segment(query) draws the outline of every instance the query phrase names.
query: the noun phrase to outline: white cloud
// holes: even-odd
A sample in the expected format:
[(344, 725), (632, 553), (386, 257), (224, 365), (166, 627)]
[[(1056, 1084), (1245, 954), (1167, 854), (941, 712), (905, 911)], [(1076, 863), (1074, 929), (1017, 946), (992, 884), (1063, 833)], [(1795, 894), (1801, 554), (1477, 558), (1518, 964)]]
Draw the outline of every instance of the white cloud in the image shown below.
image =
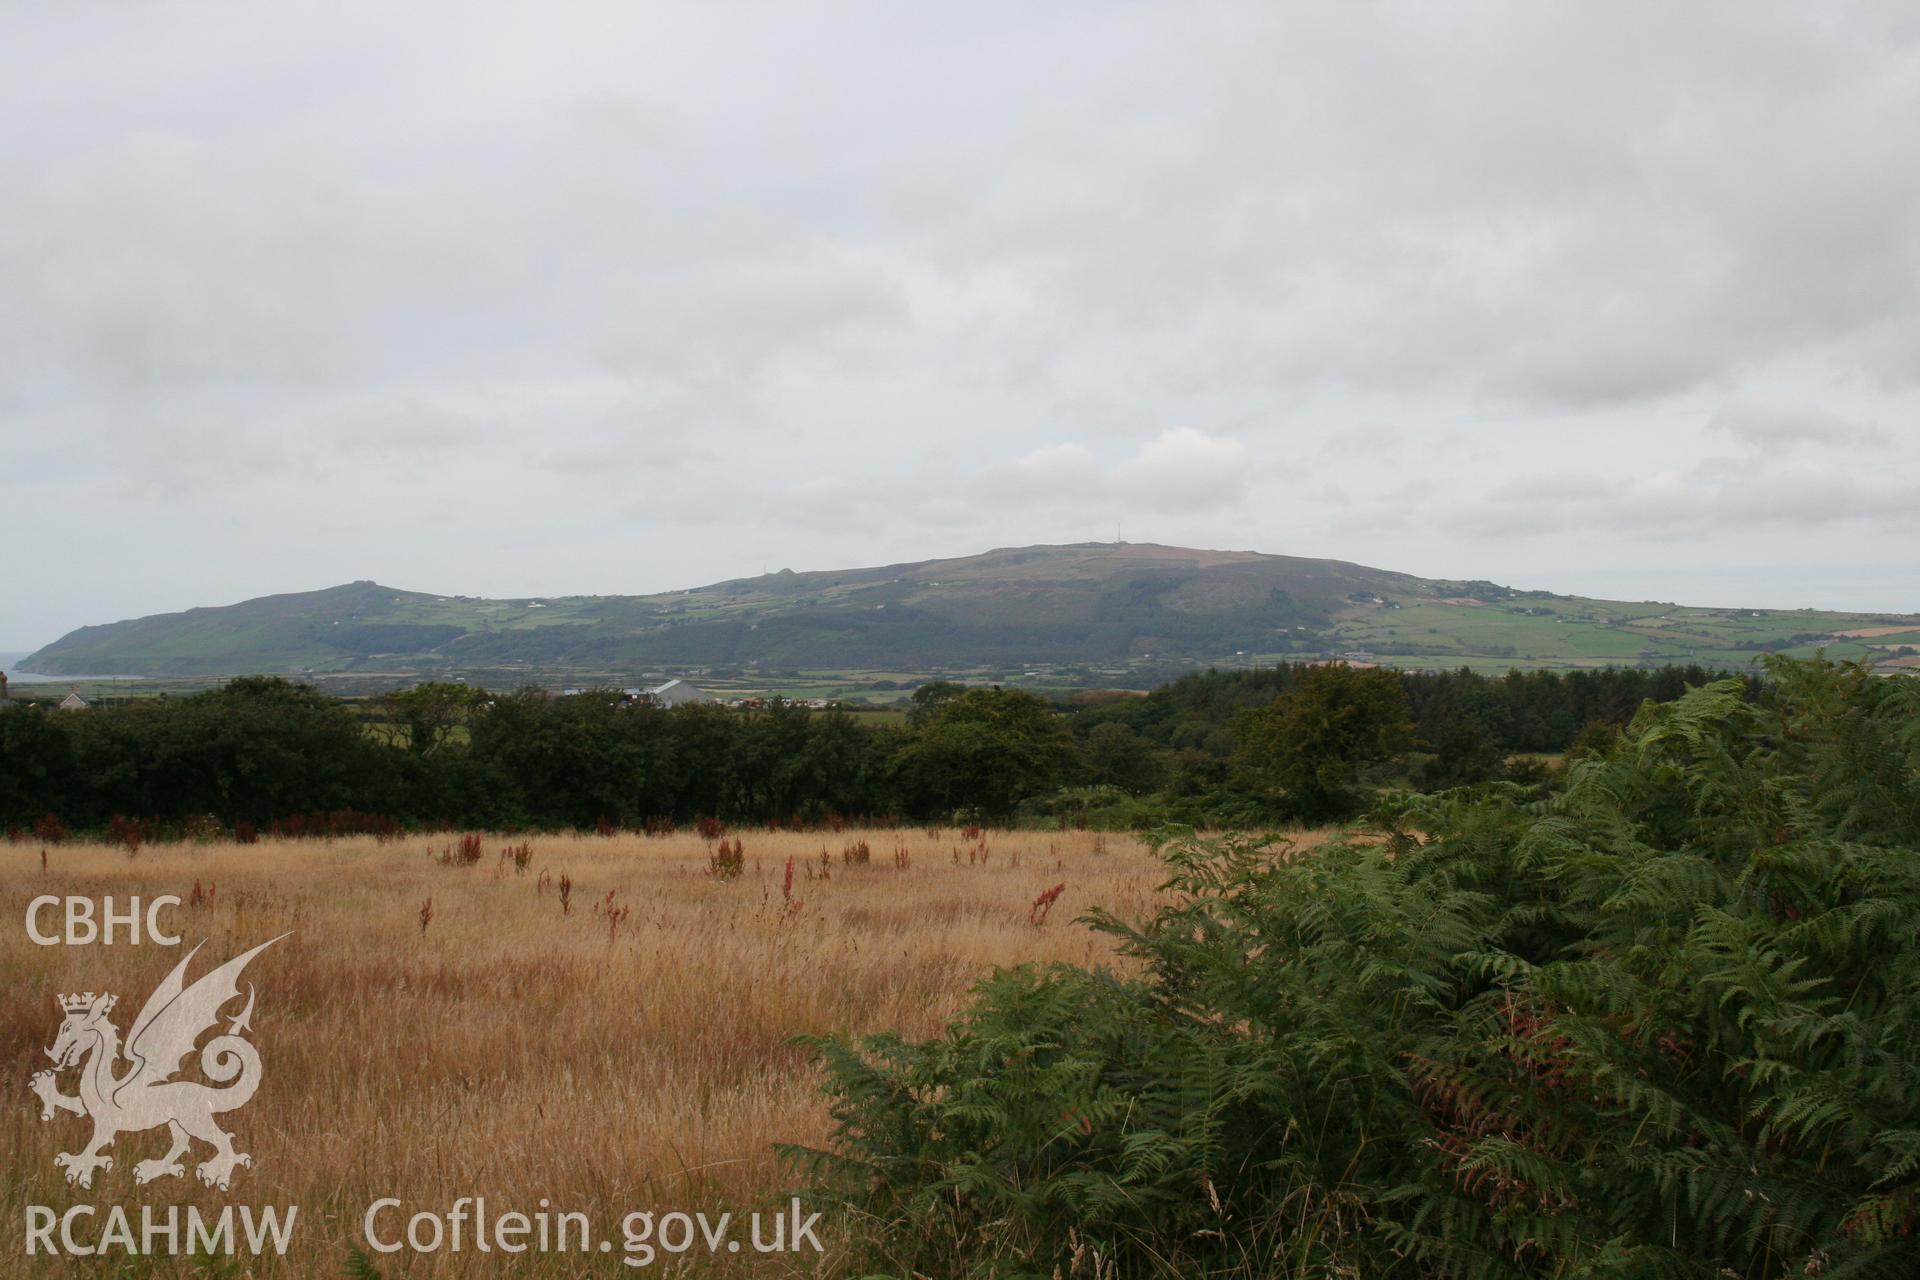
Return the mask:
[(987, 484), (995, 493), (1016, 499), (1068, 497), (1098, 485), (1099, 464), (1093, 451), (1085, 445), (1075, 442), (1061, 442), (1041, 446), (1015, 459), (1005, 467), (989, 473)]
[(1240, 440), (1185, 427), (1166, 430), (1117, 459), (1107, 460), (1088, 445), (1070, 441), (1049, 443), (1029, 451), (1004, 464), (982, 468), (965, 486), (982, 508), (1043, 502), (1103, 521), (1122, 519), (1132, 512), (1183, 513), (1218, 513), (1235, 508), (1247, 494), (1252, 457), (1249, 447)]
[(1213, 436), (1192, 427), (1180, 427), (1163, 433), (1113, 469), (1109, 483), (1117, 498), (1163, 512), (1222, 510), (1237, 505), (1247, 493), (1251, 452), (1242, 441), (1222, 436)]

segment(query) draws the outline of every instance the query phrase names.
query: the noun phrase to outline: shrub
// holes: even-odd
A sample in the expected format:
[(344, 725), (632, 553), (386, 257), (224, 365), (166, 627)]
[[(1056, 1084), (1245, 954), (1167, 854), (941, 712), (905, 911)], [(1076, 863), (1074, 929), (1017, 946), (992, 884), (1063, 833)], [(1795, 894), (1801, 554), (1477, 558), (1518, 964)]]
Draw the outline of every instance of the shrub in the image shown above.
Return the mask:
[(122, 845), (130, 856), (138, 853), (142, 845), (147, 842), (149, 834), (146, 823), (115, 814), (109, 821), (107, 829), (107, 842)]
[(1163, 801), (1155, 798), (1131, 795), (1112, 785), (1060, 789), (1045, 796), (1035, 797), (1022, 804), (1017, 814), (1021, 822), (1035, 826), (1056, 826), (1060, 829), (1119, 831), (1148, 831), (1168, 824), (1172, 813)]
[(721, 838), (709, 853), (708, 862), (708, 873), (711, 878), (729, 882), (739, 878), (744, 872), (744, 851), (742, 841), (738, 838), (729, 839)]
[(465, 833), (460, 837), (457, 846), (452, 845), (444, 846), (438, 860), (442, 866), (451, 866), (470, 867), (476, 865), (483, 856), (482, 837), (477, 833)]
[(1174, 903), (1138, 927), (1099, 912), (1089, 918), (1140, 965), (1139, 979), (1063, 966), (998, 973), (942, 1038), (809, 1039), (826, 1064), (837, 1129), (832, 1152), (790, 1150), (860, 1221), (868, 1268), (936, 1277), (986, 1275), (1497, 1277), (1597, 1276), (1910, 1276), (1920, 1267), (1920, 796), (1920, 682), (1877, 679), (1857, 667), (1774, 661), (1775, 684), (1757, 704), (1732, 680), (1645, 707), (1618, 744), (1572, 764), (1563, 787), (1542, 802), (1510, 784), (1393, 801), (1375, 815), (1376, 832), (1293, 859), (1265, 840), (1181, 838), (1164, 846)]
[(1065, 882), (1061, 882), (1039, 893), (1030, 905), (1027, 918), (1030, 924), (1037, 928), (1045, 924), (1054, 906), (1066, 888)]

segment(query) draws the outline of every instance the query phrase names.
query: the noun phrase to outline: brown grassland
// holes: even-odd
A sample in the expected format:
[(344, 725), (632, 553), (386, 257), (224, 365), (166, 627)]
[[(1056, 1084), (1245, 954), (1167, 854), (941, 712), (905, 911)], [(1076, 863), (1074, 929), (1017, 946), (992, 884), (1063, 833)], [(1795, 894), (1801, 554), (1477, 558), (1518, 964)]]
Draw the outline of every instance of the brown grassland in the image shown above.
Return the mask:
[[(0, 1023), (6, 1089), (0, 1274), (342, 1276), (366, 1206), (387, 1195), (404, 1202), (382, 1225), (394, 1235), (415, 1210), (444, 1213), (458, 1196), (485, 1195), (490, 1213), (580, 1210), (612, 1254), (399, 1253), (374, 1259), (383, 1277), (635, 1275), (621, 1263), (619, 1222), (630, 1210), (736, 1212), (771, 1207), (797, 1176), (774, 1156), (772, 1142), (825, 1143), (829, 1124), (817, 1072), (791, 1035), (830, 1032), (934, 1033), (963, 1007), (969, 986), (996, 966), (1027, 962), (1105, 963), (1110, 947), (1074, 919), (1093, 904), (1136, 918), (1153, 907), (1163, 870), (1139, 841), (1115, 834), (901, 829), (807, 833), (742, 830), (738, 878), (713, 875), (716, 842), (697, 835), (476, 836), (478, 860), (462, 863), (460, 835), (162, 846), (54, 845), (3, 845), (6, 920), (0, 957), (9, 994)], [(60, 1024), (60, 993), (113, 990), (121, 1033), (185, 949), (150, 945), (40, 947), (26, 937), (25, 909), (35, 895), (171, 895), (186, 901), (164, 918), (187, 946), (205, 940), (190, 977), (287, 930), (244, 974), (259, 989), (251, 1036), (265, 1065), (258, 1095), (221, 1121), (252, 1159), (225, 1194), (200, 1186), (191, 1172), (135, 1187), (133, 1163), (165, 1152), (164, 1131), (121, 1135), (90, 1190), (67, 1186), (53, 1156), (83, 1147), (91, 1124), (63, 1112), (44, 1124), (28, 1086)], [(245, 1258), (228, 1271), (139, 1258), (130, 1266), (24, 1258), (26, 1205), (100, 1205), (160, 1204), (300, 1206), (294, 1242), (285, 1260)], [(824, 1220), (825, 1256), (661, 1255), (647, 1271), (658, 1274), (840, 1274), (833, 1221)], [(1042, 922), (1034, 922), (1033, 901), (1058, 883), (1066, 887)]]

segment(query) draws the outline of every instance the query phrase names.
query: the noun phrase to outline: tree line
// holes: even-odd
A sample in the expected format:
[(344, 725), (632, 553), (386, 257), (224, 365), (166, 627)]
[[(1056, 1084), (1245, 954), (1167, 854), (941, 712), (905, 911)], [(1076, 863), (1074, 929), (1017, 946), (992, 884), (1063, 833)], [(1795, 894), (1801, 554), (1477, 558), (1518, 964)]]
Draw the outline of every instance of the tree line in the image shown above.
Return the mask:
[(190, 697), (129, 701), (74, 713), (19, 707), (0, 709), (0, 829), (101, 829), (118, 819), (152, 824), (159, 833), (212, 826), (328, 830), (354, 827), (355, 817), (397, 826), (634, 828), (713, 817), (739, 822), (954, 818), (1145, 827), (1169, 819), (1216, 825), (1347, 816), (1381, 785), (1442, 785), (1511, 775), (1513, 751), (1564, 750), (1627, 720), (1642, 700), (1673, 695), (1708, 678), (1704, 671), (1424, 675), (1336, 666), (1287, 665), (1262, 671), (1194, 674), (1145, 697), (1058, 703), (1021, 691), (933, 682), (914, 691), (904, 724), (774, 700), (759, 709), (631, 704), (609, 689), (560, 698), (532, 688), (499, 695), (454, 684), (426, 684), (367, 703), (346, 702), (279, 678), (247, 677)]

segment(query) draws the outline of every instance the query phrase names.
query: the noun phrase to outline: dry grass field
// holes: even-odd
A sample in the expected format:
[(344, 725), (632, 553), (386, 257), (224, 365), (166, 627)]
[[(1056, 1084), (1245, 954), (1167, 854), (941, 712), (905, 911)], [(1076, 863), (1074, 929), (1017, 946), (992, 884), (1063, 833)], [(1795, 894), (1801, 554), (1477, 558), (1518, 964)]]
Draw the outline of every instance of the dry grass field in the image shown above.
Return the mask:
[[(657, 1254), (645, 1272), (623, 1265), (620, 1222), (632, 1210), (731, 1212), (768, 1208), (794, 1177), (770, 1151), (776, 1140), (821, 1145), (829, 1128), (815, 1070), (789, 1036), (830, 1031), (932, 1033), (960, 1009), (970, 984), (993, 967), (1028, 961), (1103, 962), (1109, 947), (1073, 919), (1095, 903), (1134, 917), (1151, 909), (1162, 870), (1138, 841), (1108, 834), (903, 829), (830, 833), (742, 831), (741, 873), (731, 881), (709, 874), (715, 843), (696, 835), (530, 836), (522, 867), (507, 852), (522, 837), (479, 836), (479, 859), (462, 865), (459, 836), (159, 846), (58, 845), (3, 845), (6, 926), (0, 956), (9, 995), (0, 1018), (0, 1055), (11, 1100), (0, 1111), (5, 1150), (0, 1274), (342, 1276), (371, 1203), (396, 1196), (404, 1206), (381, 1220), (394, 1237), (418, 1209), (444, 1214), (460, 1196), (486, 1196), (489, 1214), (581, 1211), (594, 1225), (594, 1252), (557, 1254), (399, 1253), (374, 1258), (381, 1275), (837, 1274), (832, 1220), (822, 1222), (825, 1255)], [(44, 1123), (28, 1084), (60, 1026), (59, 994), (110, 989), (121, 998), (112, 1018), (124, 1034), (148, 995), (195, 941), (206, 940), (190, 978), (288, 930), (249, 966), (241, 983), (258, 987), (251, 1036), (265, 1067), (257, 1097), (222, 1120), (252, 1160), (224, 1195), (195, 1181), (196, 1146), (184, 1176), (135, 1186), (133, 1164), (164, 1154), (165, 1131), (122, 1134), (90, 1190), (68, 1186), (53, 1157), (83, 1147), (91, 1125), (65, 1112)], [(244, 1257), (225, 1270), (156, 1259), (55, 1261), (24, 1257), (26, 1206), (100, 1206), (158, 1204), (300, 1206), (287, 1257)], [(172, 893), (186, 901), (164, 917), (186, 946), (36, 946), (25, 933), (27, 903), (40, 894), (126, 898)], [(1035, 898), (1058, 883), (1066, 886), (1043, 923), (1030, 919)], [(844, 860), (863, 841), (871, 853), (865, 866)]]

